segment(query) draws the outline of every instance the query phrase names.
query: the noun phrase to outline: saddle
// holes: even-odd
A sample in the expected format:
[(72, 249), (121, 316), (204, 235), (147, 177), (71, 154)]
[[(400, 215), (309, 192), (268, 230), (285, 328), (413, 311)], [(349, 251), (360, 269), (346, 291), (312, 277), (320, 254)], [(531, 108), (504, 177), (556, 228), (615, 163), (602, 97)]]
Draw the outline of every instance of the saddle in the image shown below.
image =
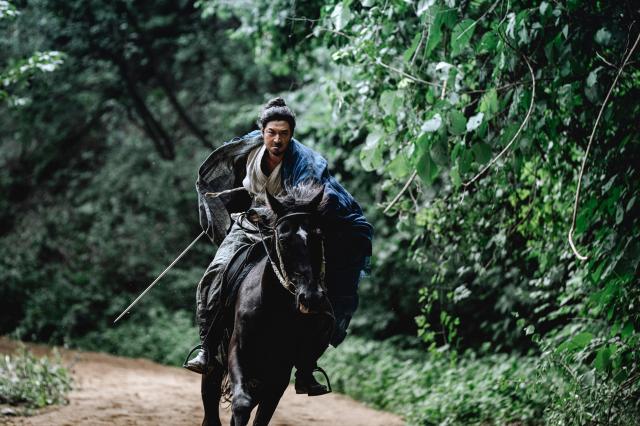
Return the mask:
[(226, 310), (235, 304), (237, 294), (240, 284), (248, 274), (251, 269), (266, 256), (264, 245), (260, 242), (256, 242), (242, 247), (236, 251), (230, 261), (223, 273), (221, 293), (221, 299), (224, 303), (224, 310)]
[[(203, 345), (210, 348), (211, 358), (216, 359), (222, 365), (226, 365), (227, 354), (226, 351), (233, 327), (233, 308), (235, 304), (240, 285), (252, 268), (266, 256), (264, 245), (260, 242), (256, 242), (242, 247), (236, 251), (224, 271), (221, 284), (220, 305), (214, 316)], [(226, 344), (220, 345), (221, 341)]]
[[(252, 244), (247, 244), (236, 251), (227, 265), (222, 276), (221, 300), (224, 304), (223, 311), (228, 311), (230, 307), (235, 304), (237, 293), (240, 283), (244, 280), (251, 269), (266, 256), (265, 246), (262, 241), (258, 241)], [(256, 233), (256, 231), (247, 229), (242, 226), (243, 217), (253, 223), (260, 220), (261, 216), (258, 209), (253, 208), (244, 213), (232, 215), (232, 217), (236, 222), (240, 223), (242, 228), (247, 232)]]

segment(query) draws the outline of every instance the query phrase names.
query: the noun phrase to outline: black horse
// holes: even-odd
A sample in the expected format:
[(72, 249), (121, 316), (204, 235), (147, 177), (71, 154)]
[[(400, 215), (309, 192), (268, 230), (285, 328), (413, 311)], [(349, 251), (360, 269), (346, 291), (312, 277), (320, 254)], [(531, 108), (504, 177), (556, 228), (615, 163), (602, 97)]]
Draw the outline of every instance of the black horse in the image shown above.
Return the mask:
[(257, 263), (242, 281), (235, 297), (232, 332), (228, 341), (227, 366), (210, 369), (202, 378), (202, 395), (205, 412), (204, 425), (220, 425), (218, 408), (227, 380), (223, 380), (228, 373), (226, 390), (231, 398), (232, 414), (231, 424), (237, 426), (247, 425), (253, 408), (258, 407), (253, 425), (268, 424), (289, 382), (293, 366), (297, 368), (297, 374), (311, 374), (317, 360), (327, 347), (333, 330), (334, 320), (324, 284), (324, 250), (319, 218), (323, 205), (324, 186), (308, 184), (288, 189), (285, 198), (278, 199), (266, 193), (272, 213), (267, 216), (247, 214), (248, 218), (259, 227), (268, 256)]

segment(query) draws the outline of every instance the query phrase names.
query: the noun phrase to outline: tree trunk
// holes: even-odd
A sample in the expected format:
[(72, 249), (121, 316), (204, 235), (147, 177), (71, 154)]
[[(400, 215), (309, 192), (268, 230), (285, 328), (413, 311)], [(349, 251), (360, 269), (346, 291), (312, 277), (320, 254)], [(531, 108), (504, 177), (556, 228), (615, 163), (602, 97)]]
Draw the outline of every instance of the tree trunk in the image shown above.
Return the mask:
[(135, 83), (128, 72), (125, 58), (116, 58), (116, 62), (120, 71), (122, 77), (125, 81), (127, 89), (133, 101), (134, 107), (136, 111), (142, 120), (146, 133), (151, 139), (156, 149), (162, 158), (168, 160), (173, 160), (175, 157), (174, 143), (162, 126), (155, 118), (146, 105), (142, 96), (139, 92)]
[(193, 121), (177, 98), (167, 77), (159, 68), (157, 57), (144, 32), (139, 25), (136, 16), (126, 7), (126, 13), (130, 23), (135, 31), (138, 33), (141, 45), (150, 62), (151, 67), (156, 78), (172, 106), (177, 113), (180, 119), (190, 132), (207, 148), (212, 149), (214, 145), (206, 138), (206, 132), (200, 129)]

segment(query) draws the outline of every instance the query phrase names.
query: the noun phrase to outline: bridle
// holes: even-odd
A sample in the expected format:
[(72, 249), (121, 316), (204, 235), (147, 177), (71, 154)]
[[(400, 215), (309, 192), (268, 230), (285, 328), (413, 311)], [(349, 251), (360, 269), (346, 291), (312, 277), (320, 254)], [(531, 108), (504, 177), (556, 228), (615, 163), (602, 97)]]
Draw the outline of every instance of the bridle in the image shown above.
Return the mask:
[[(278, 218), (273, 226), (266, 226), (259, 223), (254, 223), (257, 229), (266, 253), (274, 273), (283, 287), (292, 294), (295, 295), (298, 287), (290, 280), (285, 267), (282, 252), (282, 247), (277, 230), (279, 225), (284, 221), (293, 217), (300, 216), (312, 216), (312, 213), (304, 212), (293, 212)], [(326, 292), (325, 280), (326, 258), (325, 260), (324, 240), (321, 238), (321, 261), (319, 277), (319, 287)], [(276, 254), (278, 263), (274, 261), (266, 244), (266, 238), (262, 230), (265, 230), (272, 234), (275, 241)]]

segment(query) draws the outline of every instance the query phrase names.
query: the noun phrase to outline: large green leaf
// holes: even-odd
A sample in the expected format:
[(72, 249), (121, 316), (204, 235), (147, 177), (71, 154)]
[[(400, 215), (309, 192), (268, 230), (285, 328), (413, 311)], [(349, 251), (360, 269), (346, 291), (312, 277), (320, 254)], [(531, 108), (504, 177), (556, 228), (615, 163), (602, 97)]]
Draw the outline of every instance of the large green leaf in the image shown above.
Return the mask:
[(382, 165), (383, 155), (382, 157), (383, 146), (382, 139), (384, 136), (380, 130), (375, 130), (368, 135), (364, 146), (360, 152), (360, 161), (363, 168), (367, 171), (379, 170)]
[(446, 137), (437, 137), (433, 142), (430, 148), (430, 152), (431, 156), (435, 163), (441, 166), (447, 166), (449, 163), (449, 155)]
[(391, 162), (386, 165), (386, 170), (392, 178), (396, 179), (400, 179), (406, 176), (410, 173), (411, 169), (411, 165), (407, 158), (405, 154), (401, 152), (397, 154), (395, 158)]
[(609, 368), (611, 357), (615, 350), (615, 345), (604, 345), (597, 351), (595, 360), (594, 361), (594, 367), (599, 371), (604, 372)]
[(461, 186), (462, 183), (460, 175), (457, 167), (452, 167), (449, 172), (450, 174), (451, 181), (452, 183), (456, 188)]
[(350, 10), (347, 2), (342, 2), (337, 4), (331, 14), (331, 18), (333, 23), (336, 30), (339, 31), (343, 30), (352, 19), (352, 14)]
[(473, 144), (471, 148), (474, 154), (475, 159), (479, 164), (483, 164), (487, 162), (491, 159), (491, 147), (487, 144), (483, 142), (478, 142)]
[(463, 135), (466, 131), (466, 125), (467, 121), (465, 117), (462, 113), (457, 110), (451, 110), (448, 116), (449, 120), (449, 124), (448, 128), (449, 132), (453, 135)]
[(379, 104), (380, 108), (384, 111), (386, 115), (392, 116), (396, 115), (398, 109), (402, 103), (402, 98), (399, 96), (398, 91), (393, 91), (387, 90), (382, 93), (379, 100)]
[(422, 38), (422, 34), (423, 33), (419, 32), (415, 34), (415, 35), (410, 46), (405, 52), (403, 55), (403, 58), (406, 63), (410, 62), (412, 58), (415, 53), (419, 43)]
[(499, 104), (497, 94), (497, 90), (494, 88), (492, 88), (484, 94), (480, 102), (479, 110), (485, 114), (486, 120), (490, 120), (499, 110)]
[(561, 344), (558, 348), (559, 351), (564, 351), (575, 352), (583, 349), (592, 341), (595, 336), (592, 333), (586, 332), (579, 333), (569, 340)]
[(479, 43), (478, 48), (478, 53), (490, 53), (494, 52), (497, 46), (499, 41), (498, 37), (494, 31), (487, 31), (482, 37)]
[(417, 166), (417, 170), (418, 174), (426, 184), (431, 185), (438, 175), (438, 167), (431, 157), (430, 152), (427, 151), (423, 153), (418, 162)]
[(473, 155), (472, 151), (461, 146), (458, 157), (457, 156), (456, 162), (459, 172), (463, 175), (469, 172), (473, 159)]
[(469, 47), (469, 43), (474, 31), (476, 26), (475, 21), (468, 19), (464, 19), (463, 21), (458, 23), (454, 28), (451, 35), (451, 55), (454, 57), (460, 54), (465, 48)]
[(439, 10), (439, 8), (436, 7), (432, 8), (434, 17), (432, 21), (429, 25), (428, 37), (425, 46), (425, 52), (424, 54), (425, 58), (428, 58), (430, 54), (439, 44), (442, 38), (443, 12)]

